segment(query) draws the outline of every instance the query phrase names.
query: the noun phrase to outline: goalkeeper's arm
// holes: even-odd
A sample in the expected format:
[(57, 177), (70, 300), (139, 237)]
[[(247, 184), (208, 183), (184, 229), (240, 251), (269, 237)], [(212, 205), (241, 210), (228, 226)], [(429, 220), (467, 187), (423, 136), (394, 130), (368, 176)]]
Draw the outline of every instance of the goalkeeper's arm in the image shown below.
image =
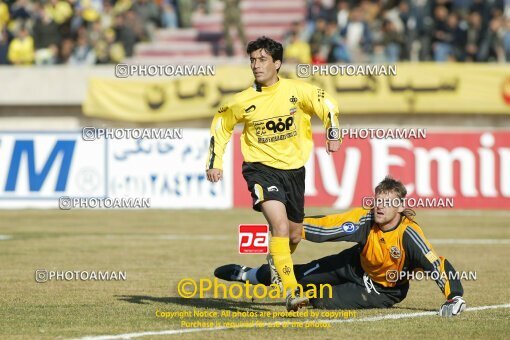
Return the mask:
[(467, 303), (462, 299), (463, 293), (463, 288), (459, 277), (450, 262), (443, 257), (438, 257), (435, 253), (430, 244), (420, 231), (408, 226), (404, 233), (403, 242), (405, 252), (409, 262), (409, 269), (421, 268), (430, 273), (432, 277), (437, 279), (435, 280), (447, 300), (440, 308), (439, 314), (442, 316), (450, 316), (457, 315), (465, 309)]

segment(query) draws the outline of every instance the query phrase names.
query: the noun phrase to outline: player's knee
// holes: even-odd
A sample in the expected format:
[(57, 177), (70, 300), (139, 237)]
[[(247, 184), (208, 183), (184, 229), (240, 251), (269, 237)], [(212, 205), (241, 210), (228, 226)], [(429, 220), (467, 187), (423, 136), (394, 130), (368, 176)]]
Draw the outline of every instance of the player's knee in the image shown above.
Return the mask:
[(289, 235), (289, 240), (291, 245), (292, 244), (296, 245), (302, 240), (301, 233), (292, 233), (292, 231)]
[(271, 231), (273, 236), (282, 237), (289, 237), (289, 226), (286, 220), (284, 219), (283, 219), (279, 221), (273, 221), (270, 226), (271, 226)]

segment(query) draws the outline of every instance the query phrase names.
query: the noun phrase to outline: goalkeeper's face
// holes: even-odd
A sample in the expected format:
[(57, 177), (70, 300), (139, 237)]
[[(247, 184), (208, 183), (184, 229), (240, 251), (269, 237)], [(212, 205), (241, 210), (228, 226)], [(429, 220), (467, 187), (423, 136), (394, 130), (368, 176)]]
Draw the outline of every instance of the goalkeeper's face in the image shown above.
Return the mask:
[(376, 223), (380, 226), (384, 226), (389, 225), (392, 227), (397, 223), (400, 218), (400, 212), (402, 212), (404, 208), (398, 196), (395, 192), (391, 191), (389, 192), (385, 192), (377, 193), (375, 197), (374, 215), (374, 219)]
[(277, 82), (278, 78), (277, 75), (277, 71), (281, 65), (281, 60), (274, 61), (271, 55), (267, 53), (264, 49), (259, 49), (250, 53), (250, 58), (251, 68), (254, 76), (257, 83), (263, 86), (268, 86), (272, 85)]

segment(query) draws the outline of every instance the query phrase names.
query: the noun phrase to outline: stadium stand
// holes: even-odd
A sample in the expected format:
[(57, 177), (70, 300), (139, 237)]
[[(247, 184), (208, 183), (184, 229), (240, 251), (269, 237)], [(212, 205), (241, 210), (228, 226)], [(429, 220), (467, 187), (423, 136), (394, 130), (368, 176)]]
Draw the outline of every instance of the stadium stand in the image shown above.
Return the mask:
[(309, 0), (117, 0), (46, 0), (40, 1), (18, 0), (0, 0), (0, 64), (98, 64), (117, 63), (123, 60), (133, 63), (150, 62), (190, 62), (239, 63), (243, 54), (245, 41), (252, 40), (263, 34), (282, 41), (293, 50), (299, 51), (299, 56), (291, 55), (290, 60), (305, 62), (310, 59), (313, 63), (352, 62), (441, 61), (505, 62), (510, 60), (510, 0), (431, 0), (411, 1), (387, 0), (383, 1)]

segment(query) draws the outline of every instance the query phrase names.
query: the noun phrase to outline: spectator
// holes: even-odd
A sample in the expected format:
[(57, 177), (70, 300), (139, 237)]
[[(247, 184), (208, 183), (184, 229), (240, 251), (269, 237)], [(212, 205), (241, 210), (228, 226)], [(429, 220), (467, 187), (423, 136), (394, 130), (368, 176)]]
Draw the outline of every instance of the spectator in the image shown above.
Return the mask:
[(307, 22), (306, 35), (311, 37), (313, 34), (313, 32), (317, 30), (316, 23), (320, 20), (326, 21), (327, 15), (326, 10), (322, 4), (322, 0), (309, 0), (308, 3), (307, 16), (306, 18)]
[(144, 28), (144, 36), (145, 36), (152, 40), (156, 27), (160, 26), (160, 12), (157, 6), (153, 1), (145, 0), (136, 0), (132, 8), (132, 9), (142, 23)]
[(241, 15), (240, 0), (224, 0), (223, 29), (223, 36), (225, 40), (225, 44), (226, 54), (231, 57), (234, 53), (233, 41), (231, 34), (231, 27), (235, 28), (240, 39), (243, 47), (247, 45), (247, 41), (245, 37), (243, 25)]
[(6, 26), (9, 21), (10, 17), (9, 9), (6, 3), (2, 0), (0, 0), (0, 31)]
[(58, 62), (60, 64), (68, 64), (74, 49), (74, 44), (75, 46), (74, 40), (70, 38), (64, 38), (61, 43), (59, 51), (59, 55)]
[(179, 25), (180, 27), (187, 28), (191, 27), (191, 15), (193, 7), (192, 5), (192, 1), (188, 0), (177, 0), (179, 21)]
[(58, 45), (60, 40), (60, 35), (57, 24), (53, 20), (49, 13), (42, 7), (38, 9), (38, 16), (33, 27), (34, 44), (36, 51), (40, 49), (44, 49), (51, 45)]
[(115, 19), (115, 34), (117, 41), (121, 43), (124, 49), (125, 53), (127, 57), (131, 57), (133, 55), (134, 47), (137, 39), (134, 30), (129, 26), (125, 25), (124, 15), (118, 15)]
[(311, 52), (310, 45), (299, 38), (298, 32), (292, 32), (290, 38), (290, 43), (285, 47), (284, 52), (284, 58), (287, 63), (302, 64), (307, 64), (311, 63)]
[(434, 38), (433, 48), (434, 52), (434, 60), (438, 62), (442, 62), (447, 61), (452, 54), (453, 50), (452, 42), (453, 40), (453, 33), (448, 25), (447, 21), (448, 15), (448, 11), (446, 7), (442, 6), (437, 6), (434, 12), (435, 18), (435, 26), (433, 38)]
[(351, 59), (361, 62), (365, 62), (367, 60), (365, 53), (369, 53), (371, 48), (372, 40), (371, 32), (368, 25), (363, 18), (363, 14), (360, 8), (356, 7), (351, 11), (348, 23), (342, 31), (340, 36), (344, 37), (347, 49)]
[(39, 7), (37, 11), (38, 16), (33, 27), (33, 33), (35, 52), (35, 63), (38, 65), (51, 65), (57, 62), (58, 51), (57, 47), (60, 41), (60, 34), (57, 25), (44, 7)]
[(384, 53), (386, 62), (390, 63), (394, 63), (400, 60), (401, 51), (404, 44), (404, 37), (402, 33), (397, 31), (395, 24), (391, 21), (387, 20), (384, 21), (382, 29), (383, 33), (382, 43), (384, 47)]
[(320, 17), (315, 24), (315, 30), (310, 38), (309, 44), (310, 44), (312, 55), (312, 62), (315, 64), (320, 64), (325, 63), (327, 59), (327, 55), (321, 55), (321, 47), (325, 44), (326, 36), (326, 21)]
[(451, 33), (452, 57), (455, 61), (464, 61), (466, 57), (465, 52), (466, 45), (467, 41), (467, 26), (463, 23), (459, 23), (459, 18), (456, 13), (452, 13), (448, 16), (447, 23), (448, 29)]
[(502, 20), (499, 18), (495, 18), (490, 21), (488, 30), (483, 40), (482, 44), (480, 48), (480, 59), (483, 61), (496, 62), (500, 61), (504, 61), (503, 36)]
[(341, 31), (344, 29), (348, 22), (350, 9), (349, 3), (345, 0), (340, 0), (337, 6), (337, 21), (339, 30)]
[(505, 58), (506, 62), (510, 62), (510, 19), (506, 19), (505, 25), (505, 29), (503, 35), (502, 41), (503, 43), (503, 47), (505, 55)]
[(290, 44), (293, 39), (293, 35), (297, 34), (298, 39), (304, 42), (308, 42), (309, 38), (306, 34), (305, 27), (303, 26), (303, 22), (296, 21), (294, 22), (293, 22), (289, 31), (285, 32), (283, 39), (283, 42), (284, 46)]
[(134, 11), (134, 10), (129, 9), (131, 10), (126, 11), (125, 16), (125, 25), (132, 28), (136, 38), (136, 42), (141, 41), (145, 41), (149, 40), (149, 37), (142, 21)]
[(478, 47), (481, 43), (482, 38), (482, 19), (479, 13), (474, 12), (469, 15), (469, 23), (467, 33), (466, 56), (466, 61), (479, 61), (478, 54)]
[(111, 3), (110, 0), (104, 0), (103, 3), (103, 11), (101, 14), (100, 23), (101, 21), (101, 26), (102, 30), (106, 30), (111, 28), (114, 24), (114, 18), (115, 14), (114, 13), (114, 8)]
[(31, 12), (32, 4), (27, 0), (16, 0), (14, 4), (11, 7), (11, 19), (13, 20), (17, 20), (24, 21), (30, 19), (30, 18), (32, 11)]
[(8, 53), (8, 59), (11, 64), (18, 65), (29, 65), (33, 63), (34, 59), (34, 43), (33, 39), (30, 35), (28, 29), (23, 25), (19, 30), (16, 38), (12, 40), (9, 46)]
[(351, 62), (350, 57), (338, 29), (337, 22), (331, 21), (326, 24), (326, 34), (323, 47), (322, 48), (324, 52), (321, 52), (327, 56), (326, 59), (328, 63), (343, 62)]
[(69, 64), (74, 65), (82, 66), (93, 65), (96, 63), (96, 59), (95, 52), (93, 48), (89, 43), (88, 38), (86, 34), (79, 34), (78, 37), (77, 42), (69, 59)]
[(63, 25), (69, 21), (73, 15), (73, 10), (69, 2), (61, 0), (49, 0), (44, 9), (58, 26)]
[(162, 5), (162, 9), (161, 18), (162, 27), (165, 28), (176, 29), (178, 26), (178, 19), (176, 11), (174, 5), (170, 3), (166, 2), (165, 1)]
[(9, 36), (6, 28), (5, 26), (2, 28), (0, 28), (0, 65), (4, 65), (8, 64), (8, 58), (9, 40)]

